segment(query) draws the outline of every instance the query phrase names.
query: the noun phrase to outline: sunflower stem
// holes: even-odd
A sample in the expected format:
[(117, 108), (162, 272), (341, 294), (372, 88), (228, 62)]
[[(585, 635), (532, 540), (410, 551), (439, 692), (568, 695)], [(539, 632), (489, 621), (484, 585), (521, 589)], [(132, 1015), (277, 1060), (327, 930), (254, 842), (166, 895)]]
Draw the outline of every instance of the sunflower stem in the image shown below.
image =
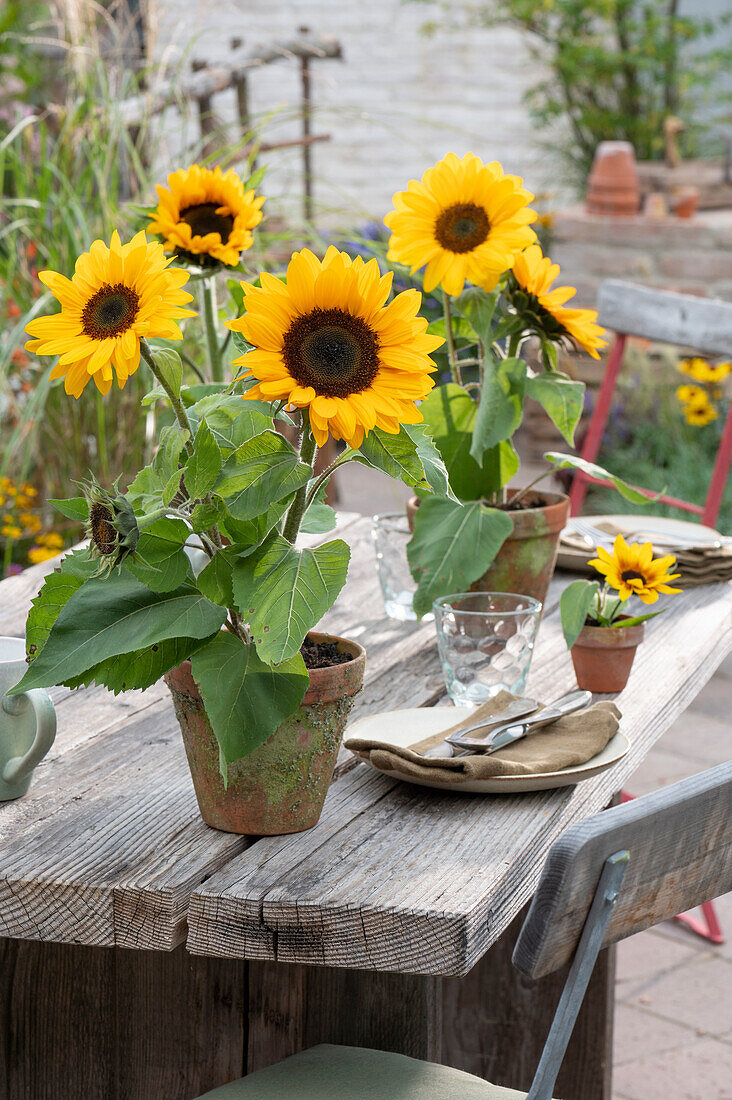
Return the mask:
[(215, 275), (201, 282), (201, 308), (203, 315), (207, 342), (211, 379), (212, 383), (224, 382), (224, 373), (222, 357), (217, 332), (217, 308)]
[(101, 471), (105, 481), (109, 481), (109, 463), (106, 433), (105, 413), (102, 395), (98, 390), (96, 396), (97, 430), (97, 438)]
[(453, 380), (458, 385), (462, 386), (462, 379), (460, 366), (457, 359), (454, 338), (450, 301), (450, 297), (447, 292), (443, 290), (444, 314), (445, 319), (446, 339), (449, 364)]
[(357, 451), (347, 447), (345, 451), (337, 458), (313, 481), (312, 486), (307, 495), (305, 511), (315, 499), (321, 487), (325, 484), (336, 469), (350, 461), (352, 461), (357, 458)]
[(189, 439), (184, 446), (189, 457), (193, 452), (191, 441), (193, 437), (192, 428), (183, 404), (179, 397), (174, 392), (163, 375), (158, 369), (152, 352), (146, 340), (142, 338), (140, 342), (141, 355), (150, 368), (154, 376), (165, 391), (170, 401), (179, 423), (189, 434)]
[(507, 357), (508, 359), (515, 358), (518, 354), (521, 345), (522, 337), (522, 333), (518, 332), (511, 335), (508, 346)]
[[(294, 546), (306, 508), (308, 492), (306, 485), (298, 490), (289, 509), (283, 532), (283, 536)], [(311, 429), (307, 412), (303, 409), (303, 427), (300, 451), (300, 460), (309, 465), (313, 464), (316, 448), (316, 441)]]

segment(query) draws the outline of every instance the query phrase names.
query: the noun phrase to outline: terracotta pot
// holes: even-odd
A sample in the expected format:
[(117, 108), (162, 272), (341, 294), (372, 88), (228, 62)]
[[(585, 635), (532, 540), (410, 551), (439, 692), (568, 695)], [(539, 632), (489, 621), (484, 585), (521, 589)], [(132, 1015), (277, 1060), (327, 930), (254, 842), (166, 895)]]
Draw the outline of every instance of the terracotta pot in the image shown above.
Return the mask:
[(621, 691), (627, 683), (637, 647), (644, 638), (644, 623), (628, 627), (612, 627), (584, 626), (575, 644), (570, 651), (579, 688), (597, 693), (611, 693)]
[[(554, 572), (561, 531), (566, 525), (569, 514), (569, 498), (563, 493), (531, 492), (528, 498), (535, 506), (514, 512), (507, 512), (513, 523), (513, 532), (505, 541), (492, 565), (484, 575), (471, 585), (470, 591), (490, 591), (528, 595), (544, 604), (549, 584)], [(412, 530), (419, 499), (413, 496), (407, 503), (407, 517)], [(509, 500), (518, 493), (520, 489), (507, 489)]]
[(591, 213), (613, 215), (634, 215), (640, 210), (641, 191), (634, 150), (631, 143), (622, 141), (609, 141), (600, 143), (597, 149), (588, 182), (586, 198), (587, 211)]
[(252, 752), (229, 765), (226, 789), (219, 768), (219, 750), (197, 686), (193, 680), (190, 661), (186, 661), (165, 675), (182, 733), (201, 815), (206, 823), (220, 830), (247, 835), (278, 835), (305, 830), (317, 824), (332, 776), (346, 721), (356, 694), (362, 688), (366, 657), (362, 645), (341, 637), (311, 632), (309, 637), (316, 642), (335, 642), (339, 651), (348, 653), (353, 659), (340, 665), (309, 670), (310, 684), (298, 711), (283, 722), (270, 738)]
[(700, 190), (696, 187), (684, 187), (675, 191), (672, 201), (673, 211), (676, 217), (686, 219), (692, 218), (696, 214), (700, 199)]

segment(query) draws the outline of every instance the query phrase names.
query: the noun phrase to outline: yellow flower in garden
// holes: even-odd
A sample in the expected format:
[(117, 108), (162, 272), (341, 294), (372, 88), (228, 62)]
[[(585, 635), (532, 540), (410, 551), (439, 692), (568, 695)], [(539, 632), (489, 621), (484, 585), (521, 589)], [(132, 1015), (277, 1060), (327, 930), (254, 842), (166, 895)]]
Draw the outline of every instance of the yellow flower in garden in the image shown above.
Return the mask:
[(27, 534), (36, 534), (42, 527), (42, 523), (39, 517), (33, 513), (21, 512), (18, 517), (18, 519)]
[(529, 224), (537, 219), (536, 212), (528, 206), (534, 196), (523, 188), (520, 177), (505, 174), (499, 162), (485, 163), (471, 152), (460, 158), (451, 153), (423, 174), (422, 181), (411, 180), (406, 191), (396, 193), (393, 198), (395, 209), (383, 219), (391, 232), (388, 259), (409, 265), (413, 273), (424, 266), (424, 290), (429, 292), (439, 285), (450, 295), (460, 295), (466, 280), (490, 292), (500, 277), (511, 265), (516, 254), (537, 239)]
[(10, 539), (16, 539), (22, 536), (22, 528), (15, 523), (10, 516), (5, 516), (3, 525), (0, 529), (0, 534)]
[(47, 532), (36, 539), (37, 543), (46, 547), (58, 550), (64, 546), (64, 539), (56, 532)]
[(706, 406), (709, 402), (707, 394), (703, 386), (686, 384), (681, 386), (676, 389), (676, 395), (683, 404), (694, 406)]
[(48, 548), (35, 545), (28, 550), (28, 559), (33, 564), (37, 564), (55, 557), (59, 554), (59, 549)]
[(238, 264), (241, 252), (249, 248), (253, 241), (252, 231), (262, 220), (261, 208), (265, 200), (264, 196), (256, 196), (254, 189), (246, 190), (238, 174), (232, 168), (224, 174), (219, 166), (212, 170), (194, 165), (187, 169), (176, 171), (168, 176), (168, 189), (156, 185), (159, 201), (147, 231), (164, 237), (166, 250), (185, 254), (191, 262), (199, 263), (208, 257), (230, 266)]
[(684, 359), (679, 363), (678, 368), (681, 372), (688, 375), (698, 382), (713, 383), (723, 381), (732, 371), (732, 362), (722, 362), (712, 366), (703, 358), (696, 357), (689, 359)]
[(683, 413), (687, 423), (693, 426), (704, 426), (718, 418), (718, 413), (715, 407), (708, 401), (705, 403), (684, 406)]
[(65, 376), (65, 391), (78, 399), (91, 377), (102, 394), (108, 393), (115, 373), (121, 389), (140, 363), (140, 338), (152, 337), (182, 339), (176, 320), (196, 314), (183, 307), (192, 297), (180, 288), (190, 279), (187, 272), (168, 268), (170, 262), (159, 243), (149, 242), (142, 231), (124, 246), (115, 230), (109, 248), (102, 240), (95, 240), (89, 251), (78, 258), (72, 279), (51, 271), (42, 271), (38, 276), (62, 306), (60, 313), (35, 319), (27, 325), (26, 331), (34, 338), (26, 343), (25, 348), (41, 355), (59, 355), (59, 360), (49, 376), (53, 379)]
[(646, 605), (656, 602), (660, 593), (670, 594), (679, 593), (681, 589), (670, 587), (669, 582), (678, 578), (679, 573), (668, 573), (677, 560), (671, 554), (654, 560), (652, 543), (628, 545), (619, 533), (615, 540), (612, 554), (602, 547), (597, 547), (597, 557), (588, 563), (604, 576), (608, 584), (617, 590), (621, 599), (626, 600), (635, 595)]
[(331, 245), (322, 261), (307, 249), (292, 254), (285, 283), (265, 273), (260, 276), (261, 287), (243, 284), (246, 312), (241, 318), (226, 322), (229, 328), (241, 333), (255, 349), (233, 362), (246, 368), (240, 377), (258, 380), (243, 396), (268, 401), (282, 400), (295, 407), (309, 410), (309, 419), (317, 444), (323, 446), (329, 434), (357, 448), (373, 427), (397, 434), (400, 423), (417, 423), (423, 419), (414, 402), (425, 397), (435, 385), (430, 375), (436, 368), (429, 355), (445, 341), (426, 332), (428, 321), (418, 315), (422, 296), (414, 289), (399, 294), (386, 306), (393, 274), (381, 275), (375, 258), (366, 264), (359, 256), (354, 260)]
[(598, 314), (594, 310), (569, 308), (564, 304), (577, 293), (574, 287), (551, 287), (560, 272), (559, 266), (543, 255), (539, 245), (532, 245), (516, 256), (512, 270), (513, 279), (524, 295), (512, 295), (515, 308), (521, 312), (529, 327), (539, 335), (555, 340), (568, 340), (583, 349), (595, 359), (599, 358), (599, 350), (607, 344), (602, 338), (607, 331), (596, 323)]

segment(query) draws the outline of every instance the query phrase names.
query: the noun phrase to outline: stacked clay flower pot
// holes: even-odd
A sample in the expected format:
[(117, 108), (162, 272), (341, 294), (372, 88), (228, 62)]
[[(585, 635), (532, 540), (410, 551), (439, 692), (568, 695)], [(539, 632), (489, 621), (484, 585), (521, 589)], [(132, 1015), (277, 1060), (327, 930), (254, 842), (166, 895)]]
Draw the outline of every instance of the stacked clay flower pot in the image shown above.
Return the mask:
[(641, 191), (634, 150), (631, 143), (623, 141), (604, 141), (598, 146), (589, 179), (586, 197), (586, 206), (589, 213), (614, 216), (630, 216), (639, 212), (641, 200)]

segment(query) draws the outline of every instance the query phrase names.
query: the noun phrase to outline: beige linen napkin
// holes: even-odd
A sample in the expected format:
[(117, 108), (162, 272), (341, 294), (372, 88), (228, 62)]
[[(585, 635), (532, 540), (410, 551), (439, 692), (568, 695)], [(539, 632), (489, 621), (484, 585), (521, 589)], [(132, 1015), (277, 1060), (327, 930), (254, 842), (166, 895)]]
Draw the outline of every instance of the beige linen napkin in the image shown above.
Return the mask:
[(620, 713), (614, 703), (607, 701), (598, 702), (583, 712), (561, 718), (550, 725), (539, 729), (513, 744), (488, 755), (478, 753), (450, 758), (425, 756), (429, 749), (441, 744), (448, 734), (499, 714), (515, 697), (508, 692), (503, 691), (473, 712), (464, 720), (407, 748), (402, 748), (374, 740), (352, 737), (346, 739), (344, 746), (379, 770), (400, 772), (406, 779), (413, 778), (427, 779), (457, 786), (469, 780), (538, 774), (584, 763), (602, 751), (618, 730)]

